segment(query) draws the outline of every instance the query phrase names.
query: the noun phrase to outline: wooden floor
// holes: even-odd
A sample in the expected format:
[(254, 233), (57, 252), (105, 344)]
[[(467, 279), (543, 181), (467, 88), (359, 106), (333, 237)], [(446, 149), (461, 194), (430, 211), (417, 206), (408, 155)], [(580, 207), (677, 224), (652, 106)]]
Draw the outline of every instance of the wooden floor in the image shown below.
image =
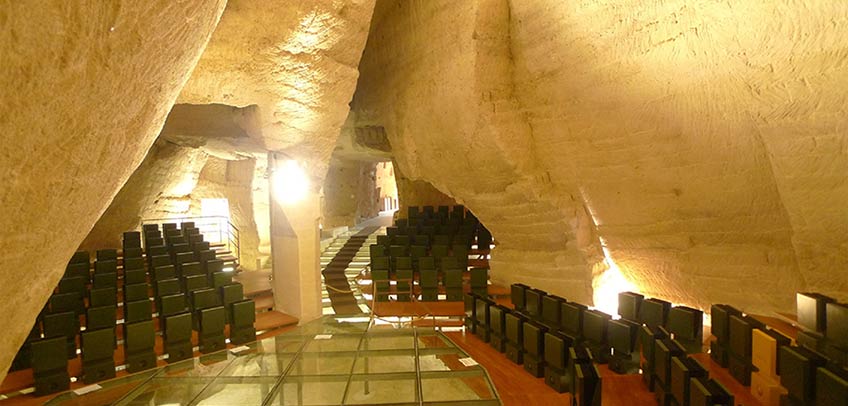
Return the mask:
[[(543, 379), (533, 377), (520, 366), (511, 362), (502, 354), (472, 334), (461, 332), (450, 332), (445, 334), (487, 370), (505, 406), (549, 405), (558, 404), (570, 404), (570, 397), (569, 393), (559, 394), (545, 384)], [(611, 371), (604, 365), (598, 365), (602, 378), (602, 406), (656, 406), (657, 402), (653, 393), (649, 392), (639, 375), (620, 375)], [(749, 387), (744, 387), (731, 377), (728, 370), (721, 367), (710, 359), (708, 354), (702, 353), (691, 355), (706, 367), (711, 377), (721, 383), (735, 395), (735, 405), (746, 406), (763, 406), (751, 395)]]

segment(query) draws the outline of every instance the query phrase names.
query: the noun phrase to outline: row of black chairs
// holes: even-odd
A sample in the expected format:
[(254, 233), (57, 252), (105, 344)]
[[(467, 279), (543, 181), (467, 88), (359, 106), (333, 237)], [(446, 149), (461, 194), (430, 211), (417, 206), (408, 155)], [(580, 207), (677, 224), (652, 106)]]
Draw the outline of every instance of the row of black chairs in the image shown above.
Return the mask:
[[(191, 252), (193, 261), (172, 262), (181, 252), (174, 251), (176, 233), (170, 233), (168, 245), (149, 245), (150, 248), (165, 247), (165, 254), (143, 257), (118, 258), (117, 250), (99, 250), (92, 274), (87, 252), (78, 252), (72, 257), (65, 275), (37, 321), (30, 335), (13, 363), (13, 370), (32, 367), (36, 380), (36, 394), (53, 393), (67, 388), (67, 359), (76, 358), (78, 335), (82, 354), (82, 381), (94, 382), (114, 376), (114, 349), (118, 342), (116, 328), (122, 328), (127, 369), (131, 372), (155, 366), (155, 355), (151, 358), (156, 327), (162, 332), (169, 363), (192, 357), (191, 331), (197, 329), (201, 352), (212, 352), (224, 348), (224, 325), (230, 324), (230, 341), (237, 344), (255, 340), (255, 306), (252, 300), (244, 300), (242, 285), (233, 282), (230, 273), (223, 272), (221, 260), (198, 254), (208, 250), (208, 245)], [(136, 232), (124, 233), (124, 253), (129, 248), (134, 254), (140, 243), (140, 234)], [(65, 355), (59, 359), (40, 357), (39, 352), (52, 354), (60, 343)], [(80, 315), (85, 315), (85, 330), (80, 334)], [(117, 321), (119, 305), (123, 311), (123, 319)], [(148, 237), (154, 238), (151, 227), (146, 226)], [(202, 236), (193, 238), (195, 244), (202, 243)], [(149, 297), (150, 285), (153, 281), (153, 297)], [(119, 304), (118, 291), (120, 287), (123, 301)], [(97, 264), (104, 262), (109, 265), (98, 268)], [(158, 316), (158, 324), (154, 324), (153, 316)], [(122, 259), (122, 268), (115, 265)]]
[(433, 225), (446, 225), (475, 224), (479, 222), (474, 214), (468, 210), (462, 205), (446, 206), (448, 205), (442, 205), (438, 206), (409, 206), (407, 210), (407, 215), (403, 222), (398, 224), (404, 226)]
[(848, 405), (848, 361), (846, 357), (848, 345), (848, 307), (824, 295), (813, 293), (797, 293), (796, 298), (798, 325), (801, 329), (796, 338), (797, 345), (793, 345), (790, 338), (770, 328), (760, 321), (729, 305), (721, 304), (711, 306), (712, 332), (715, 339), (711, 344), (711, 358), (722, 367), (727, 368), (732, 376), (743, 385), (751, 387), (751, 393), (765, 404), (796, 405)]
[[(602, 312), (593, 311), (578, 303), (569, 302), (562, 298), (544, 293), (520, 284), (511, 285), (511, 297), (514, 309), (497, 304), (486, 296), (470, 293), (465, 296), (465, 327), (517, 364), (522, 365), (525, 370), (535, 377), (544, 377), (546, 384), (561, 393), (568, 391), (572, 392), (573, 405), (599, 405), (601, 400), (601, 379), (595, 364), (608, 362), (608, 355), (596, 348), (606, 341), (606, 322), (610, 317)], [(626, 347), (629, 356), (632, 352), (632, 343)]]

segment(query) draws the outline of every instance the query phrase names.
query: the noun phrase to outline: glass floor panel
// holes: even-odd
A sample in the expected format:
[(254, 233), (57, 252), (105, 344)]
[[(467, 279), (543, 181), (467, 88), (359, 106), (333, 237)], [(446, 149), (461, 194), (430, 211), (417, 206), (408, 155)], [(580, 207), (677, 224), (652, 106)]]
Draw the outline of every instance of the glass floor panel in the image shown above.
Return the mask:
[(316, 406), (385, 404), (422, 406), (427, 404), (498, 405), (500, 401), (484, 369), (478, 365), (466, 367), (460, 360), (469, 356), (440, 333), (430, 328), (394, 328), (383, 326), (370, 329), (368, 320), (352, 322), (330, 316), (325, 317), (277, 336), (246, 345), (240, 351), (226, 350), (173, 364), (160, 368), (99, 383), (101, 389), (79, 396), (69, 391), (57, 396), (46, 404), (53, 405), (293, 405)]

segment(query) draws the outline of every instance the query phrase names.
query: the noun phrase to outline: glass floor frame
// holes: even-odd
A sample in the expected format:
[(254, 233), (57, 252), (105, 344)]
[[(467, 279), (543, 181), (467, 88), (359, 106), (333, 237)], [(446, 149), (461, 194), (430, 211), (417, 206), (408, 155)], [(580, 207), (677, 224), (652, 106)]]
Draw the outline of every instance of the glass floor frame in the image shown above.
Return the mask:
[(465, 366), (460, 360), (469, 356), (441, 333), (431, 328), (415, 327), (370, 326), (369, 322), (345, 322), (343, 317), (327, 316), (280, 335), (248, 344), (243, 351), (226, 350), (120, 378), (98, 383), (102, 388), (84, 395), (66, 392), (50, 400), (46, 405), (165, 405), (308, 405), (312, 406), (389, 404), (396, 405), (502, 405), (499, 397), (486, 371), (479, 365)]

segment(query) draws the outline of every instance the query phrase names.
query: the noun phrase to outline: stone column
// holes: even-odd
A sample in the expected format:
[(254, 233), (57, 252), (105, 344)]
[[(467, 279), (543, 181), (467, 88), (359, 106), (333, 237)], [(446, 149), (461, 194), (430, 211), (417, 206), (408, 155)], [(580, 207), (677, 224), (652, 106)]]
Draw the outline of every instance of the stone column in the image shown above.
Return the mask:
[[(275, 199), (275, 182), (270, 181), (271, 244), (274, 299), (276, 309), (299, 318), (301, 324), (322, 317), (319, 243), (320, 239), (319, 220), (321, 212), (319, 194), (310, 188), (305, 197), (297, 202), (282, 203)], [(269, 158), (269, 163), (274, 162), (273, 158)]]

